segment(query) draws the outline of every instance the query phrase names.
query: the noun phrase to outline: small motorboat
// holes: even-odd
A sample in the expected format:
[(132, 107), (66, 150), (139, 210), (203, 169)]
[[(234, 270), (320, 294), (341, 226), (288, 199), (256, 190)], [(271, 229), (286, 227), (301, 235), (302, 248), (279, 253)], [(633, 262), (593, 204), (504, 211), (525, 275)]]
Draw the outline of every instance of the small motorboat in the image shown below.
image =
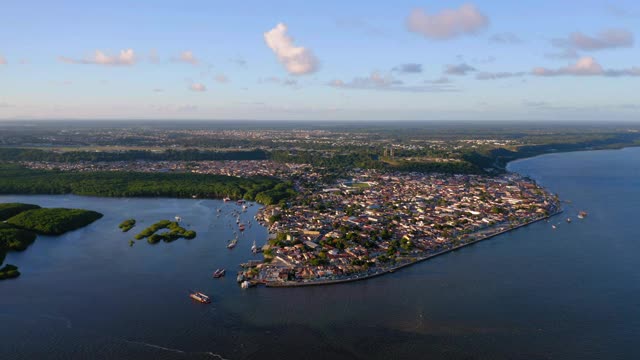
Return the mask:
[(197, 301), (201, 303), (207, 304), (211, 303), (211, 301), (210, 297), (200, 292), (198, 292), (190, 291), (190, 298)]
[(220, 278), (224, 276), (226, 272), (226, 270), (224, 269), (218, 269), (214, 271), (213, 276), (215, 278)]
[(237, 244), (237, 239), (234, 239), (232, 240), (228, 243), (227, 248), (230, 249), (234, 248)]

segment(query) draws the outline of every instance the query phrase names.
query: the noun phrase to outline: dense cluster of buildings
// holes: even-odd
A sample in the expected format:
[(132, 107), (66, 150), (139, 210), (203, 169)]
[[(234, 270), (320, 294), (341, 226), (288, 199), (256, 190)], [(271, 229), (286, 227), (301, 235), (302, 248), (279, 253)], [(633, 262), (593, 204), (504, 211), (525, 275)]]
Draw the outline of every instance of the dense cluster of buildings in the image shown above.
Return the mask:
[(558, 210), (558, 200), (531, 181), (513, 174), (494, 177), (471, 175), (444, 176), (435, 174), (405, 173), (384, 174), (371, 170), (355, 172), (352, 179), (339, 181), (336, 186), (301, 189), (300, 196), (287, 207), (267, 207), (259, 215), (259, 219), (269, 226), (271, 238), (265, 248), (266, 262), (253, 271), (254, 279), (265, 282), (298, 283), (318, 281), (336, 281), (375, 274), (475, 241), (532, 221), (544, 218)]
[(31, 169), (52, 170), (83, 172), (108, 171), (147, 172), (159, 173), (168, 172), (185, 172), (243, 177), (262, 176), (272, 176), (280, 178), (287, 178), (296, 173), (305, 173), (309, 165), (293, 164), (287, 164), (266, 160), (246, 160), (238, 161), (234, 160), (214, 161), (153, 161), (139, 160), (137, 161), (120, 161), (104, 162), (80, 161), (71, 163), (26, 161), (19, 164)]

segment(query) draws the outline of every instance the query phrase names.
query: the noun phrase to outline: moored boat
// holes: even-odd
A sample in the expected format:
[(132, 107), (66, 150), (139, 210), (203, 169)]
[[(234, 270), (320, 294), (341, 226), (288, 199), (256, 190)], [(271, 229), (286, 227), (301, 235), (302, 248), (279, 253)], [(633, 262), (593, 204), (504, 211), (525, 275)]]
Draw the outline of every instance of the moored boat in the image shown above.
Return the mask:
[(225, 275), (226, 271), (225, 269), (218, 269), (214, 271), (213, 276), (215, 278), (219, 278)]
[(211, 301), (210, 297), (200, 292), (190, 291), (190, 298), (197, 301), (201, 303), (207, 304), (211, 303)]
[(237, 239), (234, 239), (232, 240), (228, 243), (227, 248), (231, 249), (235, 247), (237, 244)]
[(585, 211), (580, 211), (577, 217), (580, 219), (584, 219), (587, 215), (588, 213)]
[(243, 224), (239, 224), (239, 229), (240, 231), (244, 231), (245, 229), (245, 225)]

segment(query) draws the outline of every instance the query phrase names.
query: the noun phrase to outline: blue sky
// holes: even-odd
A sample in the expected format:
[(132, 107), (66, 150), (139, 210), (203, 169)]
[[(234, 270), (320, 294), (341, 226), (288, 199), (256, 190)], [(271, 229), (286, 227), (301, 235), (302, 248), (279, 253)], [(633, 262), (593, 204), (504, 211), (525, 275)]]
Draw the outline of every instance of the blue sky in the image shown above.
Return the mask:
[(111, 1), (105, 2), (4, 0), (0, 8), (0, 119), (286, 119), (315, 121), (328, 120), (528, 120), (636, 120), (640, 118), (640, 54), (635, 36), (640, 33), (640, 5), (633, 1), (472, 1), (136, 1)]

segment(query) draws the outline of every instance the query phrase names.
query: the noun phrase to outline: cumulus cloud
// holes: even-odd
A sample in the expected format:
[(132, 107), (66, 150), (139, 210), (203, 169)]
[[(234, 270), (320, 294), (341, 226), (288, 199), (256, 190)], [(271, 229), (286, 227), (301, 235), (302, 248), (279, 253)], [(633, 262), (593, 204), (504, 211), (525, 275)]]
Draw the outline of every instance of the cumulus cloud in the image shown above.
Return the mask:
[(73, 64), (90, 64), (112, 66), (127, 66), (134, 65), (136, 61), (135, 52), (131, 49), (125, 49), (127, 50), (122, 50), (116, 55), (110, 55), (100, 50), (96, 50), (93, 56), (83, 59), (76, 59), (62, 56), (58, 59), (64, 63)]
[(407, 64), (402, 64), (395, 67), (392, 70), (396, 72), (403, 73), (411, 74), (414, 73), (421, 73), (422, 71), (422, 65), (417, 63), (405, 63)]
[(463, 35), (474, 34), (486, 28), (489, 23), (489, 19), (483, 14), (472, 4), (465, 4), (457, 9), (446, 9), (438, 13), (430, 14), (421, 9), (415, 9), (411, 12), (406, 21), (406, 25), (409, 31), (423, 35), (424, 37), (441, 40), (448, 39)]
[(407, 92), (433, 92), (456, 91), (449, 86), (438, 85), (436, 84), (428, 86), (420, 85), (406, 85), (403, 81), (395, 79), (394, 77), (389, 74), (384, 74), (377, 71), (372, 71), (369, 76), (363, 77), (357, 77), (348, 82), (338, 79), (330, 81), (327, 85), (337, 88), (348, 89), (373, 90), (398, 91)]
[(453, 75), (457, 75), (462, 76), (467, 75), (468, 72), (473, 72), (477, 70), (473, 67), (465, 63), (460, 63), (462, 64), (450, 65), (446, 65), (445, 72), (446, 74)]
[(633, 33), (624, 29), (607, 29), (594, 36), (590, 36), (580, 32), (571, 33), (568, 37), (552, 39), (551, 42), (554, 47), (562, 48), (566, 51), (575, 51), (579, 50), (584, 51), (593, 51), (606, 49), (625, 48), (629, 48), (633, 46), (635, 41)]
[(491, 43), (502, 44), (519, 44), (523, 42), (524, 41), (515, 34), (510, 32), (505, 32), (501, 33), (497, 33), (488, 38)]
[(187, 63), (193, 65), (198, 65), (199, 61), (194, 55), (192, 51), (186, 50), (188, 51), (183, 51), (175, 60), (179, 62)]
[(315, 72), (318, 68), (318, 61), (311, 50), (303, 47), (295, 46), (294, 41), (288, 34), (288, 29), (285, 24), (279, 23), (272, 29), (264, 33), (264, 39), (267, 45), (276, 55), (278, 59), (289, 73), (293, 75), (301, 75)]
[(199, 92), (203, 92), (207, 90), (206, 86), (204, 84), (195, 82), (190, 84), (189, 89), (192, 91)]
[(576, 63), (556, 69), (552, 69), (541, 67), (537, 67), (532, 70), (532, 74), (538, 76), (561, 76), (565, 75), (582, 76), (607, 76), (611, 77), (628, 76), (640, 76), (640, 67), (634, 67), (626, 69), (604, 69), (593, 57), (581, 57)]
[(481, 72), (477, 74), (476, 75), (476, 79), (481, 80), (494, 80), (507, 78), (518, 77), (524, 76), (527, 73), (523, 72)]

